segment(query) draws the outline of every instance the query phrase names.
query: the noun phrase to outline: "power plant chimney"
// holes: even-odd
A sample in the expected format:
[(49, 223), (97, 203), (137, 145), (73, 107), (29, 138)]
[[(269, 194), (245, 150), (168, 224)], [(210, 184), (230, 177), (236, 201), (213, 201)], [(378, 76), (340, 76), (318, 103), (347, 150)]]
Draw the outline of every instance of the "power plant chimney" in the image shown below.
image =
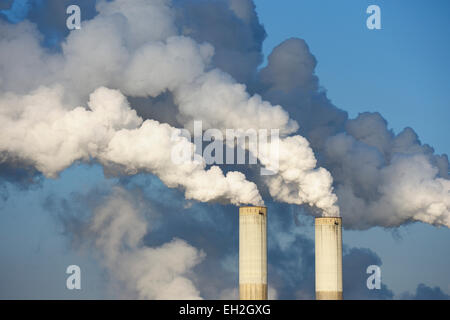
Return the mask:
[(267, 300), (267, 227), (266, 223), (267, 219), (267, 207), (258, 206), (250, 207), (241, 207), (239, 210), (239, 294), (241, 300)]
[(315, 219), (315, 268), (316, 300), (342, 300), (343, 295), (342, 276), (342, 219), (339, 217), (320, 217)]

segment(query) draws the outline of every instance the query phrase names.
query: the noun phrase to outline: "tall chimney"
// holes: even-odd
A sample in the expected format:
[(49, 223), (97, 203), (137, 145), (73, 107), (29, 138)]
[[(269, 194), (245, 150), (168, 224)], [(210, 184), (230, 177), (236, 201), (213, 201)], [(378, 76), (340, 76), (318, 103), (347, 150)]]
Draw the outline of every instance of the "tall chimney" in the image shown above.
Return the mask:
[(266, 223), (267, 219), (267, 207), (255, 206), (253, 207), (241, 207), (239, 210), (239, 294), (241, 300), (267, 300), (267, 227)]
[(339, 217), (321, 217), (315, 219), (315, 268), (316, 300), (342, 300), (343, 295), (342, 278), (342, 219)]

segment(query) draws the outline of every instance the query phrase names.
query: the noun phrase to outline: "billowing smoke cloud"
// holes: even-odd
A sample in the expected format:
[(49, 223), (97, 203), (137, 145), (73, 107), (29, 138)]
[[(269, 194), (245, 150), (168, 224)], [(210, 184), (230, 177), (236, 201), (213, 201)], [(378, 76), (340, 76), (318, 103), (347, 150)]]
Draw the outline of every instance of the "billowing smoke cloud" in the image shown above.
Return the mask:
[[(235, 83), (231, 78), (222, 72), (214, 70), (200, 77), (199, 80), (187, 86), (175, 91), (175, 101), (178, 105), (180, 112), (178, 120), (189, 128), (193, 127), (192, 122), (196, 119), (201, 119), (204, 128), (217, 128), (225, 131), (226, 128), (238, 128), (243, 130), (254, 129), (279, 129), (282, 136), (297, 131), (297, 123), (288, 118), (287, 113), (278, 106), (273, 107), (266, 102), (262, 101), (259, 95), (249, 96), (243, 85)], [(305, 138), (297, 135), (278, 139), (278, 145), (279, 151), (276, 155), (279, 163), (278, 173), (273, 177), (263, 180), (268, 184), (270, 193), (274, 199), (284, 202), (296, 204), (308, 204), (323, 210), (325, 214), (333, 216), (339, 215), (339, 210), (336, 204), (337, 199), (333, 192), (331, 175), (323, 168), (316, 169), (316, 160), (314, 154)], [(263, 154), (250, 150), (257, 155), (262, 164), (273, 168), (273, 160)], [(259, 140), (259, 147), (265, 150), (263, 143)]]
[[(228, 172), (225, 176), (219, 168), (214, 166), (206, 170), (204, 162), (185, 162), (178, 165), (171, 160), (173, 145), (182, 145), (193, 154), (195, 146), (174, 129), (166, 124), (151, 120), (142, 121), (129, 106), (124, 96), (119, 91), (101, 88), (91, 94), (88, 104), (89, 110), (82, 107), (70, 109), (62, 101), (62, 88), (40, 88), (28, 95), (20, 96), (10, 93), (0, 98), (0, 116), (3, 134), (0, 139), (0, 149), (28, 162), (49, 177), (53, 177), (77, 160), (87, 160), (94, 158), (108, 166), (116, 166), (127, 173), (136, 173), (138, 170), (155, 174), (170, 187), (181, 187), (185, 190), (187, 198), (202, 201), (226, 201), (235, 204), (249, 203), (260, 204), (262, 200), (254, 183), (245, 180), (245, 176), (238, 172)], [(12, 104), (16, 109), (11, 109)]]
[[(407, 221), (417, 220), (432, 224), (450, 226), (450, 181), (448, 177), (448, 161), (446, 156), (435, 156), (432, 149), (428, 145), (422, 146), (419, 142), (415, 133), (409, 127), (397, 135), (387, 130), (385, 120), (378, 114), (363, 113), (356, 119), (347, 121), (347, 134), (339, 134), (328, 139), (325, 146), (325, 152), (327, 159), (337, 183), (337, 192), (339, 196), (342, 210), (349, 213), (347, 217), (348, 223), (368, 227), (373, 225), (390, 226), (398, 226)], [(366, 217), (360, 223), (362, 213)]]
[[(273, 106), (256, 95), (250, 96), (246, 91), (246, 87), (218, 69), (208, 70), (214, 47), (207, 44), (199, 44), (189, 38), (177, 35), (173, 15), (168, 1), (139, 1), (130, 6), (123, 1), (118, 0), (110, 3), (102, 2), (96, 7), (100, 15), (82, 24), (82, 32), (72, 32), (62, 46), (62, 54), (48, 55), (39, 45), (36, 32), (30, 24), (22, 23), (14, 30), (6, 30), (8, 36), (3, 43), (5, 58), (0, 64), (10, 81), (0, 83), (4, 90), (20, 91), (29, 90), (39, 85), (53, 86), (57, 83), (65, 88), (60, 99), (65, 105), (64, 109), (71, 109), (68, 105), (83, 102), (88, 94), (101, 85), (117, 88), (127, 95), (156, 97), (167, 90), (172, 92), (179, 111), (176, 119), (186, 127), (191, 128), (194, 120), (202, 120), (205, 129), (214, 128), (223, 130), (227, 128), (250, 129), (278, 129), (283, 136), (294, 133), (298, 126), (279, 105)], [(337, 199), (333, 192), (331, 175), (323, 168), (315, 169), (316, 161), (314, 155), (305, 139), (298, 135), (280, 140), (280, 172), (275, 178), (267, 179), (271, 195), (277, 200), (316, 207), (331, 215), (338, 215)], [(106, 154), (98, 155), (97, 159), (125, 164), (129, 170), (149, 169), (150, 164), (142, 164), (149, 153), (139, 148), (147, 143), (144, 139), (155, 130), (149, 121), (142, 124), (141, 130), (130, 133), (120, 132), (112, 138)], [(216, 179), (206, 179), (204, 174), (190, 175), (188, 179), (191, 185), (210, 190), (225, 190), (219, 195), (199, 195), (187, 188), (186, 195), (201, 201), (208, 201), (224, 198), (223, 194), (234, 193), (225, 197), (233, 204), (262, 202), (253, 187), (239, 173), (229, 173), (225, 184), (215, 183)], [(77, 142), (63, 151), (67, 160), (59, 164), (49, 151), (55, 151), (42, 140), (36, 146), (39, 150), (26, 150), (29, 144), (4, 144), (1, 150), (16, 156), (27, 156), (51, 177), (75, 160), (92, 156), (92, 150), (78, 150)], [(29, 83), (23, 83), (23, 74), (30, 72), (25, 66), (6, 61), (20, 48), (26, 44), (31, 54), (26, 61), (33, 66)], [(177, 186), (183, 177), (166, 171), (150, 170), (156, 174), (167, 174), (160, 178), (170, 186)], [(99, 148), (96, 133), (86, 129), (83, 142), (91, 149)], [(48, 130), (43, 135), (54, 136), (60, 128), (36, 126), (34, 135), (41, 135), (40, 130)], [(5, 140), (14, 141), (9, 135), (12, 126), (7, 126), (3, 135)], [(246, 9), (235, 4), (233, 9), (245, 17)], [(209, 170), (210, 176), (223, 174), (216, 166)], [(7, 94), (4, 100), (5, 110), (11, 105), (11, 96)], [(247, 190), (251, 192), (240, 199), (233, 199)], [(70, 126), (81, 128), (84, 124), (72, 122)], [(118, 126), (128, 129), (128, 123), (123, 123)], [(292, 161), (292, 151), (299, 157)], [(171, 148), (166, 148), (164, 154), (169, 154)], [(89, 131), (94, 135), (89, 142)], [(138, 160), (137, 153), (144, 155)], [(15, 29), (7, 25), (4, 29)], [(133, 139), (139, 139), (136, 145)], [(37, 153), (38, 159), (32, 157)], [(12, 137), (18, 136), (16, 131)]]
[(388, 129), (386, 121), (377, 113), (362, 113), (355, 119), (349, 119), (345, 112), (335, 107), (328, 99), (325, 92), (319, 87), (318, 79), (314, 73), (316, 62), (304, 41), (299, 39), (288, 39), (274, 49), (268, 59), (268, 65), (258, 73), (259, 83), (256, 87), (265, 99), (273, 103), (283, 105), (290, 114), (300, 125), (300, 132), (309, 140), (314, 151), (320, 155), (320, 164), (331, 172), (344, 225), (348, 228), (366, 229), (375, 226), (394, 227), (410, 221), (420, 221), (436, 225), (450, 226), (450, 186), (448, 157), (444, 155), (436, 155), (430, 146), (421, 144), (415, 132), (409, 127), (397, 134)]
[(89, 224), (86, 228), (84, 234), (92, 238), (94, 246), (99, 252), (101, 258), (101, 262), (118, 286), (124, 289), (120, 291), (123, 298), (158, 299), (200, 299), (199, 291), (189, 277), (193, 267), (202, 261), (204, 254), (184, 241), (176, 238), (158, 247), (149, 247), (142, 244), (143, 238), (148, 232), (147, 221), (144, 217), (145, 210), (123, 189), (116, 188), (101, 206), (96, 208)]

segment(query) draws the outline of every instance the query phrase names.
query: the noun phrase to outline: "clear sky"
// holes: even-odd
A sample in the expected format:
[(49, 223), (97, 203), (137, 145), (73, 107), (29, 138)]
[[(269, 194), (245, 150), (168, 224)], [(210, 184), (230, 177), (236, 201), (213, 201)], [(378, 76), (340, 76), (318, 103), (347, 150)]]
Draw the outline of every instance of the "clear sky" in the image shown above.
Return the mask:
[[(255, 0), (258, 15), (268, 34), (263, 47), (265, 58), (277, 44), (291, 37), (304, 38), (318, 62), (316, 72), (329, 97), (337, 107), (349, 112), (350, 117), (355, 117), (359, 112), (376, 111), (381, 113), (396, 133), (409, 125), (417, 132), (422, 142), (432, 145), (438, 153), (450, 154), (450, 18), (450, 2), (446, 0), (434, 0), (432, 5), (426, 1), (308, 0)], [(45, 180), (42, 185), (27, 191), (8, 185), (9, 200), (0, 204), (0, 269), (3, 289), (8, 288), (10, 297), (43, 298), (37, 287), (46, 287), (46, 294), (56, 293), (63, 298), (96, 298), (103, 296), (99, 268), (96, 263), (71, 250), (68, 242), (51, 215), (43, 209), (43, 204), (50, 195), (63, 197), (75, 192), (88, 190), (97, 185), (113, 184), (114, 180), (105, 179), (100, 166), (74, 165), (55, 180)], [(420, 223), (416, 223), (393, 230), (374, 228), (367, 231), (344, 231), (344, 245), (370, 248), (382, 258), (382, 280), (397, 294), (406, 291), (414, 291), (420, 282), (430, 286), (440, 286), (443, 291), (450, 295), (450, 229), (438, 228)], [(73, 263), (80, 264), (85, 275), (96, 280), (83, 282), (88, 286), (82, 293), (68, 292), (65, 288), (65, 266)], [(380, 5), (382, 30), (367, 30), (366, 25), (366, 8), (371, 4)], [(26, 1), (16, 1), (19, 8), (11, 20), (20, 21), (26, 14)], [(17, 280), (18, 270), (24, 276)]]
[[(421, 141), (434, 147), (437, 153), (450, 154), (450, 2), (444, 0), (428, 1), (368, 1), (356, 0), (340, 1), (330, 0), (308, 1), (289, 0), (281, 1), (255, 0), (259, 17), (266, 30), (268, 36), (264, 43), (264, 52), (266, 57), (277, 44), (290, 37), (304, 38), (318, 62), (316, 72), (322, 85), (328, 92), (328, 96), (336, 106), (349, 112), (349, 117), (355, 117), (359, 112), (378, 111), (384, 116), (393, 130), (397, 133), (405, 127), (412, 127), (418, 134)], [(344, 243), (351, 246), (372, 248), (383, 260), (382, 272), (383, 279), (396, 293), (415, 288), (420, 281), (430, 285), (440, 285), (443, 290), (450, 294), (450, 230), (417, 223), (391, 231), (375, 228), (368, 231), (344, 231)], [(369, 30), (366, 26), (366, 8), (372, 4), (380, 5), (382, 30)]]

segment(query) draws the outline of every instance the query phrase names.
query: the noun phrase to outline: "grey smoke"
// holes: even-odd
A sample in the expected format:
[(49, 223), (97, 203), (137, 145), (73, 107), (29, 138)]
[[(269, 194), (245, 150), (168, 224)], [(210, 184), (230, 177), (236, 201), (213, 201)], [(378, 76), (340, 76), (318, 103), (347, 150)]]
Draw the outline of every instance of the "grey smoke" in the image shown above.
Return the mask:
[(102, 206), (95, 209), (91, 222), (86, 231), (88, 235), (93, 233), (93, 243), (100, 253), (102, 263), (114, 277), (117, 282), (123, 285), (125, 289), (122, 293), (125, 297), (151, 299), (200, 299), (199, 291), (189, 278), (189, 273), (194, 266), (201, 262), (205, 254), (191, 246), (184, 241), (176, 238), (158, 247), (148, 247), (143, 245), (142, 241), (148, 230), (147, 224), (142, 214), (143, 207), (136, 206), (136, 201), (121, 189), (115, 189), (111, 195)]
[[(173, 298), (187, 298), (193, 294), (208, 299), (237, 299), (238, 268), (238, 219), (233, 206), (213, 206), (201, 203), (188, 207), (186, 201), (180, 198), (180, 192), (175, 189), (169, 190), (154, 178), (139, 179), (131, 178), (123, 182), (121, 187), (114, 187), (111, 191), (99, 189), (89, 190), (66, 199), (49, 198), (46, 203), (47, 210), (58, 213), (59, 219), (74, 248), (95, 256), (108, 275), (113, 290), (116, 286), (127, 289), (118, 291), (121, 298), (167, 298), (160, 289), (161, 282), (167, 281), (166, 285), (178, 277), (186, 279), (176, 283), (178, 290), (170, 293)], [(312, 219), (304, 217), (300, 227), (293, 224), (288, 204), (270, 205), (269, 211), (283, 213), (269, 215), (269, 284), (271, 298), (288, 299), (314, 299), (314, 242), (307, 234), (313, 230)], [(381, 290), (369, 290), (366, 286), (367, 275), (365, 271), (368, 265), (382, 265), (382, 261), (375, 252), (364, 248), (345, 248), (344, 253), (344, 288), (347, 299), (393, 299), (393, 292), (383, 283)], [(174, 262), (171, 252), (178, 251), (178, 265), (187, 267), (175, 270), (166, 265)], [(153, 253), (155, 249), (167, 254), (163, 258)], [(150, 281), (153, 276), (161, 281)], [(158, 268), (169, 269), (164, 272)]]
[(440, 287), (431, 287), (422, 283), (417, 286), (417, 287), (415, 292), (413, 293), (406, 292), (401, 295), (401, 299), (414, 300), (450, 300), (450, 295), (445, 294)]
[(413, 129), (407, 128), (397, 134), (388, 128), (387, 122), (379, 113), (363, 113), (354, 119), (349, 119), (347, 113), (333, 105), (320, 85), (314, 71), (316, 60), (309, 50), (304, 40), (292, 38), (285, 41), (275, 48), (268, 59), (268, 65), (258, 73), (259, 85), (257, 90), (270, 102), (283, 105), (293, 118), (299, 123), (300, 131), (309, 141), (314, 151), (318, 154), (319, 164), (329, 170), (332, 175), (345, 228), (366, 229), (374, 226), (395, 227), (407, 222), (420, 221), (436, 225), (450, 226), (450, 182), (448, 174), (449, 166), (447, 155), (437, 155), (429, 145), (422, 144)]

